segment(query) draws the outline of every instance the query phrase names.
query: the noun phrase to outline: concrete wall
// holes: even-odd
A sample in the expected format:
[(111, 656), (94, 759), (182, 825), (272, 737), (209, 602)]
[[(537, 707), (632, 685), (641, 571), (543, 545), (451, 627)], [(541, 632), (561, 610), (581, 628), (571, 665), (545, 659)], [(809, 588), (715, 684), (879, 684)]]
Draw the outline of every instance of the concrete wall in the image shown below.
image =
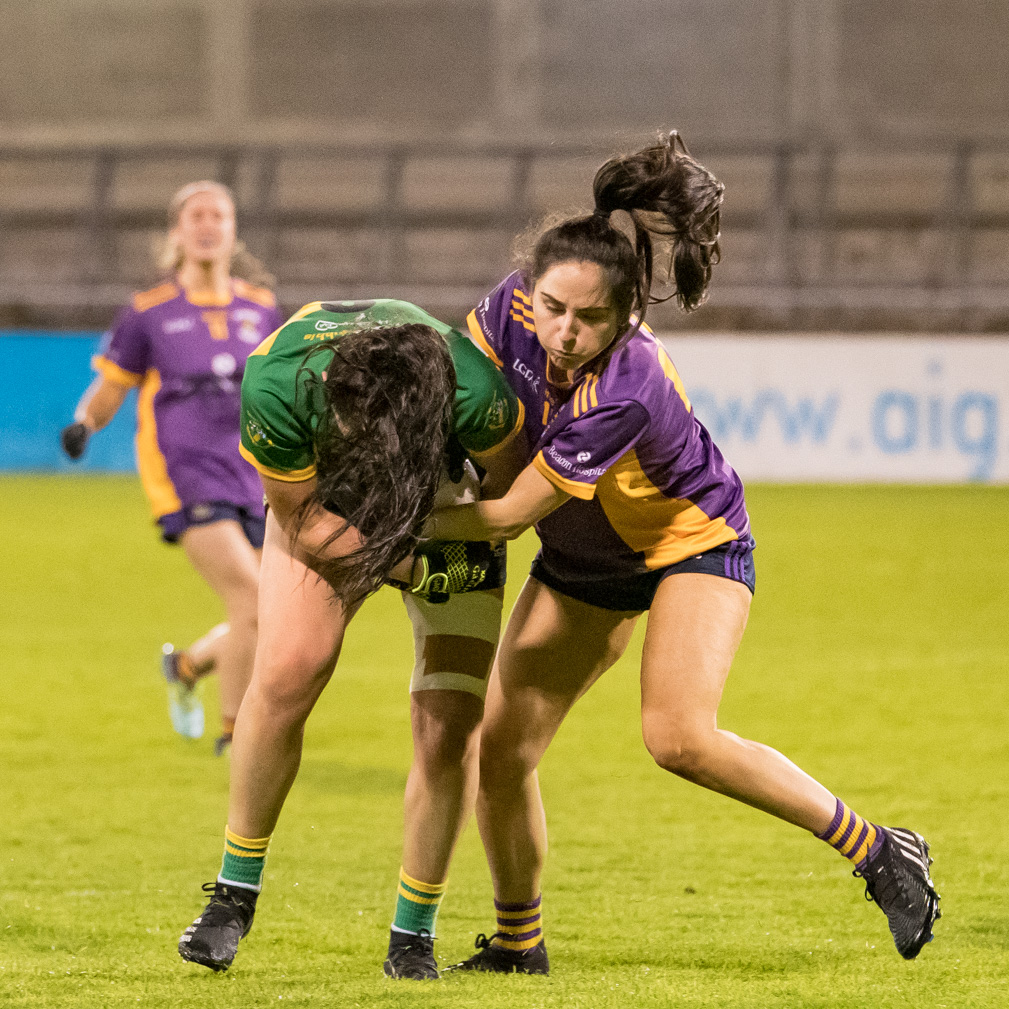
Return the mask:
[(954, 7), (940, 0), (642, 0), (205, 0), (0, 0), (0, 39), (5, 63), (0, 99), (0, 142), (203, 139), (306, 140), (320, 135), (351, 140), (445, 136), (481, 140), (507, 134), (520, 139), (608, 140), (677, 125), (690, 137), (731, 143), (820, 136), (842, 145), (884, 141), (915, 142), (938, 136), (1009, 140), (1009, 64), (1000, 53), (1009, 34), (1009, 5), (983, 0), (963, 0)]

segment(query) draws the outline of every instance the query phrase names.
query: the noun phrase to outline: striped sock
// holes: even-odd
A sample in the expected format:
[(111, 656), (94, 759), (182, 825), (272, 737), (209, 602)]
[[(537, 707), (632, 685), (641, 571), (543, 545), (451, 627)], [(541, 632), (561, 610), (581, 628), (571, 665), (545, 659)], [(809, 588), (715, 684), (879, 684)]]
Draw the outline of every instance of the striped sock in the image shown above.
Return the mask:
[(882, 841), (884, 836), (881, 828), (862, 818), (837, 798), (835, 815), (827, 829), (816, 836), (835, 848), (838, 852), (859, 868), (868, 856), (875, 853)]
[(426, 883), (413, 879), (401, 868), (395, 915), (392, 927), (394, 931), (416, 934), (425, 929), (433, 938), (435, 934), (435, 923), (440, 905), (448, 883), (432, 884)]
[(226, 827), (224, 856), (218, 882), (243, 887), (257, 892), (261, 891), (263, 874), (270, 838), (250, 839), (241, 837)]
[(531, 901), (523, 903), (505, 903), (494, 900), (497, 919), (497, 934), (493, 940), (493, 944), (512, 951), (523, 952), (536, 946), (542, 939), (541, 895)]
[(200, 677), (192, 660), (186, 651), (180, 651), (175, 653), (175, 672), (181, 682), (191, 688), (195, 685)]

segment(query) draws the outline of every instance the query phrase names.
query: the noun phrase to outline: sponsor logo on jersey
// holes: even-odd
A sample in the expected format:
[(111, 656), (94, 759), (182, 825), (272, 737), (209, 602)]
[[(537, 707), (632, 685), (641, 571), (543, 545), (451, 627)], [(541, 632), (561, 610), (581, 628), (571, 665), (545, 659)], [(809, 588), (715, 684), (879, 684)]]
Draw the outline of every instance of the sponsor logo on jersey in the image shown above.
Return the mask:
[(249, 419), (246, 423), (246, 431), (253, 444), (260, 445), (264, 444), (272, 446), (273, 443), (262, 426), (255, 420)]
[(322, 332), (333, 330), (340, 328), (343, 323), (334, 322), (326, 320), (318, 320), (315, 324), (315, 330)]
[(540, 384), (540, 377), (536, 375), (530, 367), (516, 357), (513, 362), (513, 370), (520, 374), (531, 387), (533, 391), (538, 393)]
[[(560, 454), (554, 446), (550, 445), (546, 448), (546, 453), (557, 465), (561, 469), (576, 476), (591, 479), (597, 479), (605, 473), (605, 468), (586, 468), (574, 463)], [(583, 452), (576, 457), (580, 461), (584, 461), (581, 457), (588, 454)]]
[(191, 318), (182, 317), (166, 320), (163, 324), (163, 332), (167, 334), (173, 334), (188, 331), (193, 329), (194, 323)]
[(227, 378), (233, 375), (237, 368), (237, 361), (231, 354), (226, 352), (215, 355), (211, 361), (211, 368), (214, 374), (220, 378)]
[(586, 451), (582, 451), (577, 454), (576, 459), (579, 463), (583, 463), (589, 461), (591, 457), (591, 453)]
[(257, 325), (249, 322), (243, 322), (240, 327), (238, 333), (239, 339), (246, 343), (255, 345), (261, 342), (261, 334)]
[(232, 311), (232, 318), (242, 323), (246, 322), (257, 325), (262, 321), (262, 313), (254, 309), (246, 308), (241, 308)]

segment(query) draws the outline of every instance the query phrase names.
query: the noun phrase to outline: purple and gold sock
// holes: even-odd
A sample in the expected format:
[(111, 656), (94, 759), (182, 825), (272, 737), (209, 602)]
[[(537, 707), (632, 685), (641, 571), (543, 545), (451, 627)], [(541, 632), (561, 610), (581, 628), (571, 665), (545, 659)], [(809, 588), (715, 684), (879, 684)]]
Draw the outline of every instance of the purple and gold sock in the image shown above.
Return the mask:
[(536, 946), (542, 940), (541, 896), (524, 903), (505, 903), (494, 900), (497, 920), (497, 934), (492, 941), (494, 945), (517, 952), (523, 952)]
[(882, 842), (884, 836), (881, 828), (862, 818), (840, 800), (836, 798), (836, 811), (833, 819), (824, 832), (814, 835), (830, 845), (859, 869), (868, 856), (875, 854)]

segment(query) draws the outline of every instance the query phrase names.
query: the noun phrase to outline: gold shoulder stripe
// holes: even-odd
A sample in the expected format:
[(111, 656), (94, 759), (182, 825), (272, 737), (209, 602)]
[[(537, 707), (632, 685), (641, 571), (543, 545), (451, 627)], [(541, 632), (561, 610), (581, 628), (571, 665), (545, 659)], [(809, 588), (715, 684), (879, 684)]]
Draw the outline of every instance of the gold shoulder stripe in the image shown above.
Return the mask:
[(520, 288), (516, 287), (513, 290), (513, 295), (521, 300), (531, 307), (532, 303), (530, 297), (523, 292)]
[(173, 283), (167, 282), (146, 291), (136, 293), (133, 298), (133, 306), (136, 311), (143, 312), (174, 299), (179, 295), (179, 288)]
[(287, 471), (277, 470), (260, 463), (243, 445), (239, 444), (239, 454), (258, 471), (268, 477), (280, 481), (294, 483), (307, 481), (316, 475), (316, 468), (314, 464), (299, 470)]
[(276, 306), (276, 298), (273, 292), (267, 288), (254, 285), (242, 279), (235, 278), (234, 283), (235, 291), (238, 296), (267, 308), (272, 308)]
[(92, 359), (91, 363), (94, 370), (110, 381), (122, 386), (133, 387), (141, 385), (145, 376), (127, 370), (115, 363), (100, 355), (96, 355)]
[(280, 333), (280, 329), (278, 329), (263, 341), (251, 352), (249, 356), (266, 356), (269, 352)]
[(470, 450), (468, 454), (478, 461), (495, 455), (511, 442), (523, 427), (525, 418), (525, 409), (521, 400), (517, 400), (518, 406), (517, 421), (513, 428), (500, 442), (488, 449), (480, 452)]
[(657, 343), (657, 353), (659, 362), (666, 377), (674, 384), (674, 388), (684, 404), (687, 410), (691, 410), (691, 404), (681, 379), (677, 372), (673, 363), (662, 345)]
[(298, 321), (315, 312), (321, 310), (323, 302), (320, 300), (305, 305), (294, 314), (285, 324)]
[(583, 500), (591, 500), (595, 495), (595, 486), (570, 480), (554, 471), (546, 462), (541, 450), (532, 461), (532, 465), (547, 479), (561, 490)]
[(467, 325), (474, 342), (498, 368), (503, 368), (503, 363), (489, 343), (478, 322), (475, 309), (467, 317)]
[(518, 314), (514, 309), (510, 314), (510, 318), (521, 323), (527, 331), (535, 333), (535, 326), (523, 315)]

